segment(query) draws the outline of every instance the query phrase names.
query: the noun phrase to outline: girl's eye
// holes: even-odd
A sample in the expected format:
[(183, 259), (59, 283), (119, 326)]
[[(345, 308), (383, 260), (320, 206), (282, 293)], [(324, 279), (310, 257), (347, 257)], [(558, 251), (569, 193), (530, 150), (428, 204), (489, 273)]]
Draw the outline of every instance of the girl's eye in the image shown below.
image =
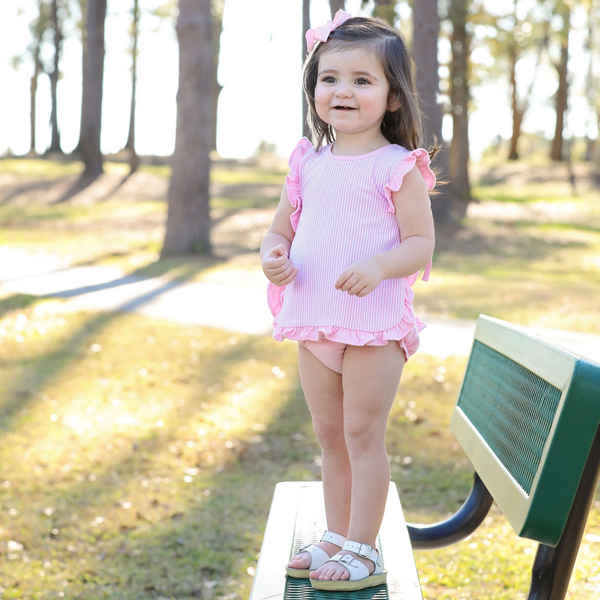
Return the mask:
[(323, 82), (330, 83), (334, 83), (335, 81), (335, 79), (331, 76), (325, 76), (320, 80)]
[(356, 80), (356, 83), (361, 84), (359, 85), (369, 84), (370, 82), (364, 78), (360, 78)]

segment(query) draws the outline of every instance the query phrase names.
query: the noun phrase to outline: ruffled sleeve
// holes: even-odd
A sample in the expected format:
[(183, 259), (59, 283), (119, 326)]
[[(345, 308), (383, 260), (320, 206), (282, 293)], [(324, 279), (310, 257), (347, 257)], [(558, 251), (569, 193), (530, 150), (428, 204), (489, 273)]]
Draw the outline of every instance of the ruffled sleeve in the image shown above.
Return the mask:
[[(388, 209), (391, 214), (395, 214), (396, 210), (393, 200), (393, 193), (399, 190), (406, 174), (411, 171), (415, 164), (421, 173), (426, 182), (428, 190), (433, 189), (436, 183), (436, 177), (430, 167), (431, 160), (427, 151), (421, 148), (419, 148), (405, 154), (396, 167), (389, 181), (385, 186), (385, 195), (388, 202)], [(432, 265), (431, 260), (425, 268), (422, 280), (428, 282)], [(405, 278), (410, 286), (414, 285), (418, 277), (419, 273), (414, 274)]]
[(303, 137), (293, 151), (290, 157), (289, 162), (290, 171), (286, 178), (286, 188), (291, 205), (296, 209), (290, 218), (293, 230), (296, 231), (298, 225), (302, 207), (301, 187), (300, 176), (300, 167), (302, 159), (307, 152), (313, 148), (311, 142), (305, 137)]
[(389, 181), (385, 186), (385, 195), (388, 202), (390, 214), (395, 214), (395, 206), (393, 200), (392, 194), (400, 189), (403, 180), (406, 174), (411, 171), (415, 164), (415, 162), (426, 183), (429, 190), (434, 188), (436, 181), (435, 175), (430, 167), (430, 157), (426, 150), (420, 148), (406, 153), (397, 165)]

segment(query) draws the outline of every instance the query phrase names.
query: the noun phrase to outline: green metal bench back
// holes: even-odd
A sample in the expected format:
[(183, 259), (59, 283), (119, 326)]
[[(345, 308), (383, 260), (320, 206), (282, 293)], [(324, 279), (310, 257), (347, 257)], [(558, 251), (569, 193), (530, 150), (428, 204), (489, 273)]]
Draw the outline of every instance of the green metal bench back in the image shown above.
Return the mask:
[(600, 365), (587, 361), (523, 332), (507, 323), (481, 315), (477, 323), (474, 342), (459, 397), (451, 421), (451, 428), (484, 483), (517, 534), (554, 547), (561, 537), (600, 418)]

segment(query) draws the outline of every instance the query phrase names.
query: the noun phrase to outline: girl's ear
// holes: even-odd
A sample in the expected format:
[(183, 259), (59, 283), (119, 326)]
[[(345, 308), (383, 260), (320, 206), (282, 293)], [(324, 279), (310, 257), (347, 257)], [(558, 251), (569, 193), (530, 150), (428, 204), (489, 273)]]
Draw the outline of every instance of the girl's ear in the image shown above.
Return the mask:
[(399, 109), (401, 105), (400, 101), (398, 97), (394, 97), (396, 98), (390, 98), (389, 102), (388, 103), (388, 111), (393, 112), (394, 112)]

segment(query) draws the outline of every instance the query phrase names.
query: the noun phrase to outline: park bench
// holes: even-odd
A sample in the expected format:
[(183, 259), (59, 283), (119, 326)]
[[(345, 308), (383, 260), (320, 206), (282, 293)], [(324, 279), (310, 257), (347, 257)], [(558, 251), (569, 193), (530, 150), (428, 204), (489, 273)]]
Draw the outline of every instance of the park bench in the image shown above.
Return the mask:
[(472, 488), (460, 509), (445, 521), (430, 525), (405, 524), (395, 485), (391, 483), (385, 515), (377, 542), (388, 574), (386, 585), (355, 592), (324, 592), (313, 589), (308, 581), (285, 577), (284, 562), (303, 545), (317, 541), (325, 528), (322, 488), (320, 482), (283, 482), (276, 486), (251, 594), (251, 600), (350, 599), (420, 600), (422, 596), (412, 550), (443, 547), (465, 539), (482, 523), (494, 500), (518, 535), (539, 543), (533, 564), (528, 600), (564, 600), (598, 481), (600, 469), (600, 365), (552, 345), (507, 323), (481, 315), (478, 320), (472, 348), (457, 403), (452, 415), (450, 427), (473, 465), (475, 471)]

